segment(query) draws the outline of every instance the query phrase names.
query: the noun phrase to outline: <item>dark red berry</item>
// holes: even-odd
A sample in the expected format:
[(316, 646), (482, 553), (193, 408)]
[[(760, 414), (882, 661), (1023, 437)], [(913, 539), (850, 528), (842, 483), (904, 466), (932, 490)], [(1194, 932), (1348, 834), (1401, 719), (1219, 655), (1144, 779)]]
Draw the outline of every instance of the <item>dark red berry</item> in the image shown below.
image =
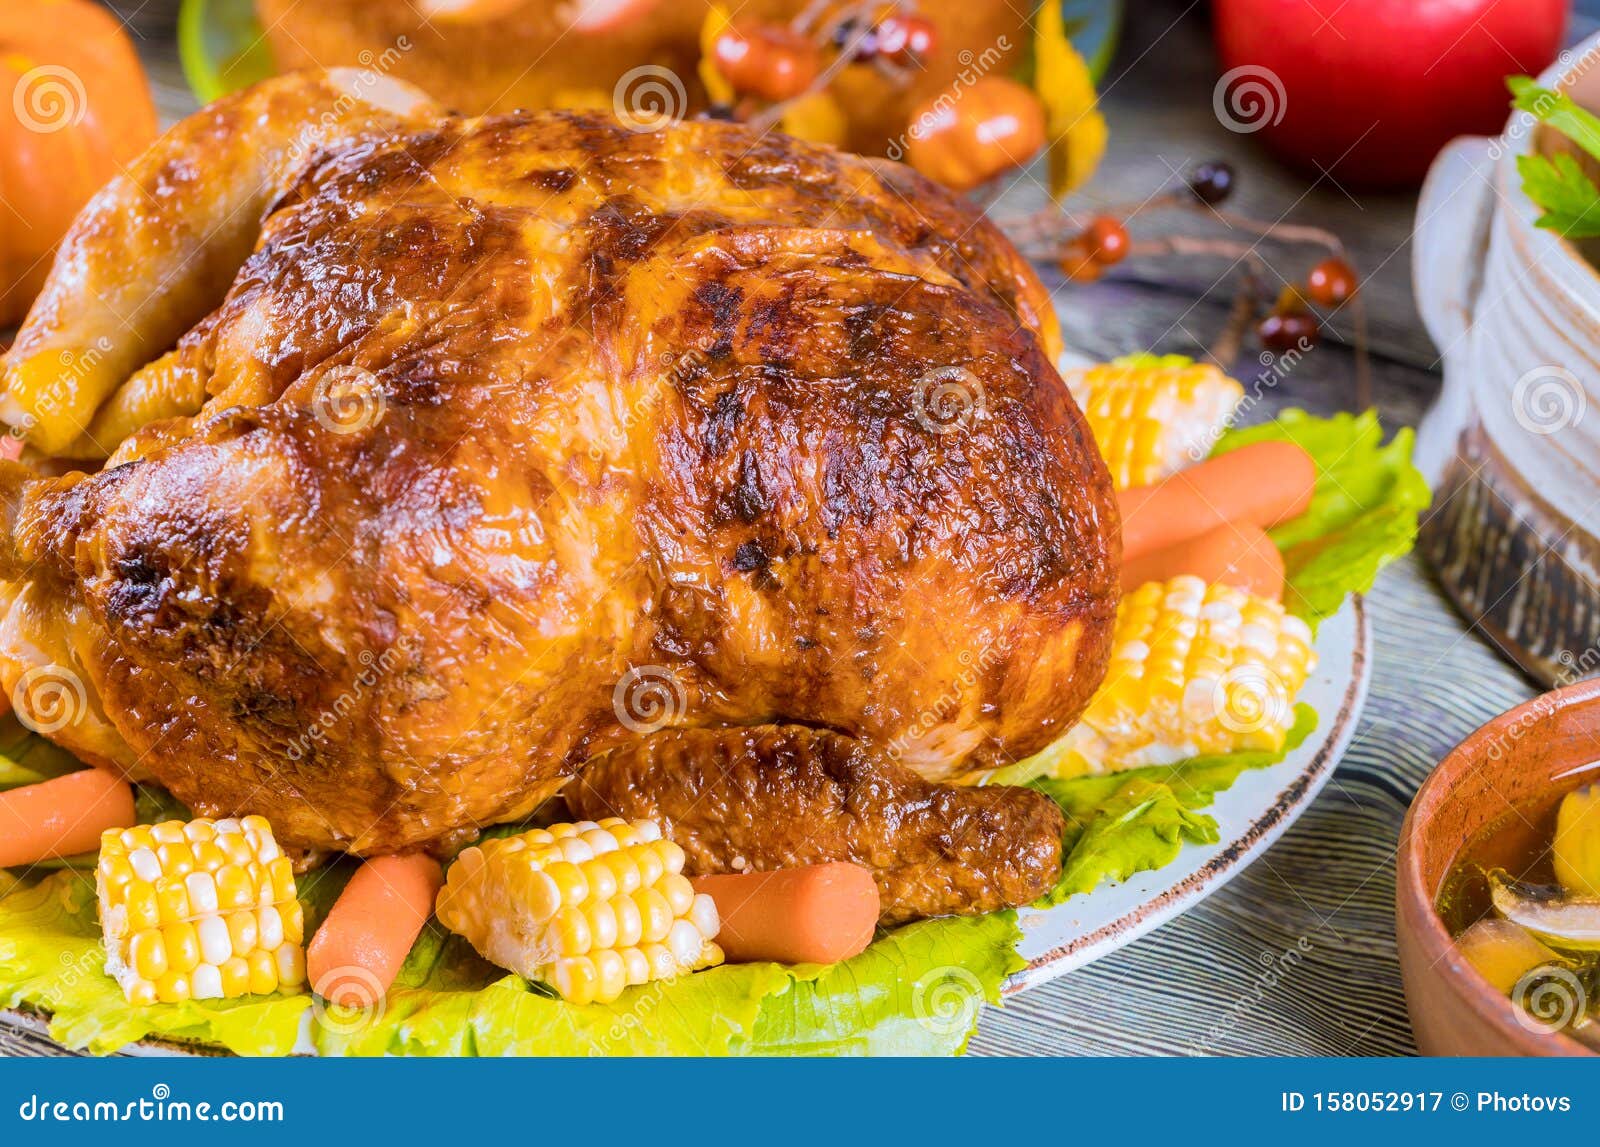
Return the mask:
[(1334, 256), (1326, 259), (1316, 265), (1308, 275), (1306, 286), (1307, 293), (1312, 300), (1324, 307), (1333, 307), (1341, 305), (1357, 293), (1358, 279), (1355, 271), (1344, 259)]
[(831, 40), (834, 50), (842, 52), (855, 43), (850, 59), (857, 62), (869, 61), (879, 53), (878, 26), (867, 22), (860, 17), (850, 17), (839, 22), (833, 29)]
[(1125, 259), (1130, 243), (1130, 238), (1124, 224), (1112, 216), (1099, 216), (1092, 220), (1083, 235), (1083, 242), (1095, 261), (1103, 266), (1115, 265)]
[(1263, 347), (1277, 355), (1294, 350), (1308, 349), (1319, 341), (1320, 328), (1315, 316), (1305, 312), (1275, 313), (1264, 318), (1257, 326), (1257, 333)]
[(1228, 199), (1234, 189), (1235, 169), (1226, 161), (1210, 161), (1198, 165), (1191, 173), (1188, 179), (1189, 192), (1201, 203), (1216, 206)]

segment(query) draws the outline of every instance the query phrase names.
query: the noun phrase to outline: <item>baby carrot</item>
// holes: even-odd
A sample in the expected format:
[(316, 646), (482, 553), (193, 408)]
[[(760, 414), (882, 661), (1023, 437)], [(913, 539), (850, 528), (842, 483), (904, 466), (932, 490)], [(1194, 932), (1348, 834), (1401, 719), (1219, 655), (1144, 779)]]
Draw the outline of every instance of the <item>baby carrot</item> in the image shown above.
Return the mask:
[(1232, 586), (1263, 598), (1281, 601), (1285, 577), (1284, 563), (1279, 549), (1260, 527), (1247, 523), (1226, 525), (1125, 562), (1122, 571), (1122, 586), (1125, 594), (1150, 581), (1166, 581), (1181, 575), (1197, 576), (1208, 583)]
[(730, 962), (773, 961), (785, 963), (832, 963), (860, 953), (871, 941), (880, 909), (878, 886), (869, 870), (847, 861), (763, 872), (700, 877), (691, 881), (696, 892), (711, 895), (722, 923), (716, 940)]
[(0, 867), (29, 865), (48, 858), (70, 856), (98, 849), (103, 830), (132, 826), (136, 821), (132, 785), (107, 770), (91, 768), (0, 793)]
[(310, 981), (317, 994), (340, 1006), (362, 1008), (374, 1006), (392, 984), (412, 946), (431, 913), (435, 897), (443, 881), (442, 867), (425, 853), (373, 858), (364, 862), (341, 893), (307, 949), (307, 967)]
[(1123, 519), (1124, 561), (1134, 559), (1227, 524), (1249, 523), (1265, 529), (1303, 513), (1312, 499), (1316, 480), (1316, 464), (1300, 446), (1288, 441), (1267, 441), (1252, 444), (1177, 472), (1157, 484), (1124, 490), (1118, 495)]

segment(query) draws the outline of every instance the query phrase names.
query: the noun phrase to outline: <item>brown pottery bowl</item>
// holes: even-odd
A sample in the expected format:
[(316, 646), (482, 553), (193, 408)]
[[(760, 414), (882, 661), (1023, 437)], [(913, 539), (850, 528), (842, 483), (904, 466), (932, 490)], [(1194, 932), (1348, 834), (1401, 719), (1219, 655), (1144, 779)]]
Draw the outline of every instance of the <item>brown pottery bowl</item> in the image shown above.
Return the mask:
[(1600, 759), (1600, 680), (1591, 680), (1543, 695), (1504, 714), (1477, 730), (1445, 757), (1417, 793), (1403, 826), (1397, 868), (1397, 935), (1403, 982), (1417, 1046), (1424, 1055), (1501, 1056), (1583, 1056), (1595, 1053), (1563, 1033), (1538, 1029), (1463, 959), (1435, 905), (1460, 849), (1478, 834), (1506, 816), (1511, 807), (1537, 804), (1576, 772)]

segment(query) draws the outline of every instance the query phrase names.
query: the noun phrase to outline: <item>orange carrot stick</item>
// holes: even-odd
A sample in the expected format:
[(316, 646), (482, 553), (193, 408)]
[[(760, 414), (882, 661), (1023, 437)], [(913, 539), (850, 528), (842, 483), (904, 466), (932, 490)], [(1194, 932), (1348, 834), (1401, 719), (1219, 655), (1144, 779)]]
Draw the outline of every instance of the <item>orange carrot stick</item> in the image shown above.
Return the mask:
[(871, 941), (880, 909), (878, 889), (869, 870), (849, 862), (832, 862), (811, 866), (754, 873), (707, 876), (691, 880), (696, 892), (711, 895), (722, 923), (716, 940), (730, 962), (773, 961), (785, 963), (833, 963), (860, 953)]
[(92, 768), (0, 793), (0, 867), (27, 866), (52, 857), (67, 857), (98, 849), (103, 830), (129, 827), (137, 821), (131, 784), (106, 770)]
[(1281, 601), (1285, 578), (1284, 562), (1278, 548), (1260, 527), (1247, 523), (1222, 525), (1208, 532), (1125, 562), (1122, 571), (1122, 586), (1125, 594), (1150, 581), (1166, 581), (1180, 575), (1194, 575), (1209, 583), (1232, 586), (1264, 598)]
[(444, 879), (440, 863), (424, 853), (367, 859), (351, 878), (313, 938), (306, 953), (309, 978), (315, 992), (337, 1005), (357, 1008), (372, 1007), (390, 987), (432, 911), (433, 901)]
[(1252, 444), (1180, 471), (1157, 484), (1123, 490), (1118, 497), (1123, 519), (1124, 561), (1130, 560), (1175, 544), (1228, 523), (1248, 523), (1265, 529), (1303, 513), (1311, 501), (1316, 481), (1316, 464), (1300, 446), (1288, 441), (1267, 441)]

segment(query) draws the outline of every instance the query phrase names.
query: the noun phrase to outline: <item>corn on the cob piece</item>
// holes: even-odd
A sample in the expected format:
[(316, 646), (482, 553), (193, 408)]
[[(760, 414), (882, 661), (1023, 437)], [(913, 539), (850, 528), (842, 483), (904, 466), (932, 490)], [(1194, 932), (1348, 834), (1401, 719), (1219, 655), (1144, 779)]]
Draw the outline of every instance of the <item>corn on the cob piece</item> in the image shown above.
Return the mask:
[(289, 858), (283, 855), (265, 818), (250, 815), (241, 819), (172, 821), (104, 832), (97, 867), (98, 899), (108, 973), (117, 980), (130, 1004), (174, 1003), (189, 999), (231, 998), (300, 986), (305, 981), (304, 919)]
[(449, 869), (435, 909), (442, 924), (467, 939), (484, 958), (530, 979), (543, 980), (571, 1003), (610, 1002), (627, 987), (720, 963), (724, 954), (713, 941), (720, 926), (714, 902), (707, 895), (697, 895), (681, 872), (686, 858), (680, 847), (664, 838), (655, 822), (612, 818), (539, 828), (465, 849)]
[(1181, 576), (1166, 582), (1149, 582), (1125, 597), (1119, 609), (1108, 675), (1079, 722), (1063, 740), (1054, 771), (1061, 775), (1171, 764), (1197, 756), (1251, 749), (1280, 751), (1294, 722), (1294, 698), (1317, 663), (1309, 627), (1278, 604), (1227, 586), (1209, 585), (1197, 577)]
[(1243, 397), (1242, 385), (1211, 365), (1196, 363), (1186, 357), (1142, 355), (1125, 358), (1068, 374), (1068, 384), (1084, 412), (1118, 490), (1152, 483), (1207, 457), (1221, 430)]

